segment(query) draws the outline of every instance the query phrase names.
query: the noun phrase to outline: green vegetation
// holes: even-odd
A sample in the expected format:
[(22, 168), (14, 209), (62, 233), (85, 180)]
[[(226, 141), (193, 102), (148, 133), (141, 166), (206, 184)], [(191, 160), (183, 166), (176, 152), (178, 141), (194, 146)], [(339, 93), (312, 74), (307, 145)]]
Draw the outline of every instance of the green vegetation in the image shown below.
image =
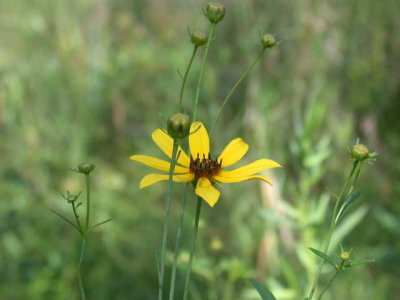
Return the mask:
[[(399, 0), (279, 1), (226, 1), (225, 20), (219, 24), (209, 52), (200, 95), (197, 116), (210, 130), (228, 91), (259, 54), (260, 32), (272, 32), (276, 37), (279, 45), (268, 51), (236, 91), (215, 126), (212, 137), (212, 148), (221, 151), (228, 142), (239, 136), (251, 145), (251, 150), (241, 163), (245, 164), (259, 157), (268, 157), (281, 163), (285, 168), (267, 173), (274, 183), (273, 189), (258, 181), (221, 186), (221, 198), (215, 208), (203, 205), (191, 278), (190, 299), (259, 299), (258, 290), (266, 294), (265, 284), (279, 300), (304, 299), (308, 293), (322, 257), (328, 261), (321, 272), (320, 289), (329, 284), (344, 250), (352, 248), (351, 259), (358, 266), (340, 273), (324, 295), (324, 299), (393, 299), (400, 294), (400, 186), (397, 182), (400, 174), (400, 120), (400, 39)], [(186, 30), (207, 32), (208, 25), (201, 13), (207, 1), (121, 1), (80, 1), (0, 1), (0, 194), (0, 299), (80, 299), (77, 271), (81, 241), (79, 234), (49, 210), (53, 209), (73, 219), (74, 215), (60, 194), (69, 191), (74, 195), (85, 191), (85, 178), (69, 171), (84, 161), (97, 165), (91, 176), (91, 221), (113, 220), (92, 231), (87, 242), (83, 270), (87, 299), (157, 299), (158, 277), (155, 257), (161, 246), (167, 182), (139, 190), (139, 182), (149, 169), (128, 159), (132, 154), (143, 153), (163, 158), (163, 154), (152, 143), (150, 135), (155, 128), (165, 127), (164, 119), (176, 110), (180, 95), (181, 79), (189, 62), (194, 49)], [(379, 154), (377, 163), (364, 165), (353, 196), (346, 200), (354, 203), (345, 213), (332, 238), (328, 255), (322, 252), (334, 205), (332, 192), (338, 194), (352, 166), (350, 147), (358, 140)], [(196, 198), (191, 192), (187, 201), (175, 287), (176, 295), (182, 295), (196, 209)], [(174, 253), (174, 240), (179, 214), (182, 189), (176, 187), (173, 200), (165, 277), (169, 280)], [(200, 47), (187, 80), (183, 101), (185, 110), (193, 105), (204, 49)]]

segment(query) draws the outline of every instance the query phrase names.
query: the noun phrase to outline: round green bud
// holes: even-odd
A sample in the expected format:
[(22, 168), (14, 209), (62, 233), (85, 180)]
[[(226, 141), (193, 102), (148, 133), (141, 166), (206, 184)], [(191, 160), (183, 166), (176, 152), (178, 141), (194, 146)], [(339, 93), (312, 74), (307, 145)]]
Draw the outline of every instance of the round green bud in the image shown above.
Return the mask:
[(224, 18), (225, 14), (225, 6), (217, 2), (211, 2), (209, 3), (208, 3), (205, 14), (211, 23), (217, 23), (221, 21)]
[(350, 252), (346, 251), (342, 251), (340, 254), (340, 258), (344, 261), (346, 261), (350, 259)]
[(78, 170), (79, 172), (84, 174), (88, 174), (93, 171), (93, 170), (95, 167), (95, 165), (90, 163), (82, 163), (78, 165)]
[(186, 114), (180, 113), (174, 113), (168, 118), (167, 125), (167, 130), (169, 135), (174, 139), (180, 139), (185, 137), (189, 135), (190, 128), (191, 124), (190, 116)]
[(363, 161), (369, 157), (369, 149), (363, 144), (356, 144), (352, 147), (351, 154), (355, 161)]
[(277, 42), (276, 41), (275, 37), (271, 34), (264, 34), (261, 38), (261, 43), (264, 49), (267, 48), (271, 48), (275, 46)]
[(207, 43), (207, 35), (200, 31), (196, 31), (192, 33), (191, 33), (190, 37), (193, 44), (198, 47), (203, 45)]

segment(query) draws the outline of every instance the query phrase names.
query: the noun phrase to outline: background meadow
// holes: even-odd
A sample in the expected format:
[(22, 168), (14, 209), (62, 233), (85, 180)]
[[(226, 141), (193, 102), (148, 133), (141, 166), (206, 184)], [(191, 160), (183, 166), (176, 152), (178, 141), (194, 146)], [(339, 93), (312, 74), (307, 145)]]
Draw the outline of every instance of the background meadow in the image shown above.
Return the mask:
[[(275, 1), (223, 1), (227, 8), (225, 19), (217, 27), (216, 39), (211, 48), (200, 100), (199, 117), (209, 127), (224, 97), (250, 61), (258, 54), (259, 32), (271, 32), (284, 42), (270, 51), (234, 95), (218, 123), (211, 147), (218, 153), (232, 139), (239, 136), (251, 145), (243, 163), (266, 156), (285, 166), (267, 173), (275, 183), (273, 189), (258, 181), (221, 186), (222, 198), (214, 208), (204, 205), (192, 278), (191, 299), (259, 299), (248, 278), (257, 278), (268, 285), (278, 299), (301, 299), (315, 273), (318, 260), (306, 247), (321, 248), (321, 241), (330, 221), (329, 196), (326, 186), (337, 192), (351, 166), (347, 148), (358, 139), (379, 153), (377, 162), (363, 170), (358, 188), (363, 192), (361, 200), (349, 213), (338, 229), (331, 248), (335, 254), (341, 238), (345, 248), (353, 247), (354, 259), (376, 258), (376, 263), (347, 270), (333, 285), (325, 299), (400, 299), (400, 195), (399, 175), (400, 89), (400, 4), (398, 0)], [(75, 231), (50, 212), (51, 208), (70, 215), (70, 208), (60, 196), (60, 192), (84, 190), (84, 177), (68, 171), (83, 161), (93, 162), (96, 166), (93, 176), (92, 220), (100, 221), (113, 216), (113, 221), (98, 229), (89, 241), (85, 266), (85, 283), (89, 299), (156, 299), (158, 282), (154, 253), (161, 245), (166, 185), (162, 183), (139, 191), (139, 181), (150, 169), (127, 159), (133, 154), (163, 155), (151, 141), (150, 133), (163, 124), (159, 112), (167, 116), (177, 109), (180, 83), (176, 68), (183, 71), (193, 50), (185, 28), (208, 30), (208, 22), (201, 12), (208, 2), (189, 0), (124, 0), (18, 1), (0, 0), (0, 227), (0, 299), (79, 299), (76, 271), (80, 240)], [(180, 258), (182, 267), (187, 259), (196, 200), (194, 196), (189, 203), (183, 235), (185, 249)], [(185, 105), (191, 108), (200, 64), (196, 58), (185, 94)], [(182, 292), (183, 275), (178, 273), (177, 292)], [(172, 218), (177, 219), (179, 206), (175, 200)], [(180, 197), (183, 185), (176, 185), (176, 201)], [(330, 276), (324, 273), (322, 284)]]

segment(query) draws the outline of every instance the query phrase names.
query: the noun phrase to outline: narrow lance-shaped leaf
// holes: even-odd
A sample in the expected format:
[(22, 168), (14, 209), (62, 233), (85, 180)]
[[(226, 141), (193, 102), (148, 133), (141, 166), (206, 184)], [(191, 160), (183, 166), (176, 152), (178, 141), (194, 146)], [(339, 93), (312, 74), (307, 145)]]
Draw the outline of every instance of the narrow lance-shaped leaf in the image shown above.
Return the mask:
[(90, 230), (96, 229), (95, 228), (107, 223), (108, 222), (112, 220), (114, 218), (110, 218), (108, 219), (107, 219), (103, 221), (98, 223), (90, 228)]
[(331, 257), (330, 257), (326, 254), (316, 249), (309, 247), (310, 250), (315, 254), (320, 257), (325, 261), (331, 265), (336, 269), (336, 266), (334, 262)]
[(252, 284), (256, 289), (262, 298), (264, 300), (276, 300), (276, 299), (270, 290), (261, 283), (254, 279), (250, 279)]
[(357, 192), (359, 193), (353, 194), (344, 202), (339, 211), (336, 217), (335, 222), (337, 223), (343, 216), (346, 210), (360, 197), (361, 193), (362, 192)]
[(360, 260), (352, 260), (348, 265), (349, 267), (361, 265), (369, 263), (371, 263), (375, 262), (375, 259), (362, 259)]

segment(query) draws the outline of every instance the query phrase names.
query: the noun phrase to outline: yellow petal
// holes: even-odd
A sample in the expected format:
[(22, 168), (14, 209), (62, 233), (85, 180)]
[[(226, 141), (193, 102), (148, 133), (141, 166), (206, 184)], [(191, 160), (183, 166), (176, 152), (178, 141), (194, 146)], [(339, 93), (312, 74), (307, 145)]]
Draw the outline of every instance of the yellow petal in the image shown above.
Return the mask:
[(201, 159), (203, 157), (203, 154), (206, 158), (210, 152), (209, 145), (209, 139), (207, 131), (204, 126), (201, 122), (194, 122), (196, 123), (192, 123), (190, 131), (191, 133), (189, 136), (189, 143), (191, 154), (194, 158), (196, 158), (198, 154)]
[(278, 163), (272, 160), (266, 159), (260, 159), (242, 167), (229, 171), (221, 171), (217, 174), (223, 177), (247, 177), (262, 171), (266, 169), (281, 167), (282, 166)]
[[(155, 144), (170, 158), (171, 158), (173, 149), (173, 139), (166, 133), (162, 130), (160, 129), (156, 129), (152, 134), (152, 138)], [(190, 164), (190, 159), (182, 149), (179, 145), (178, 149), (178, 153), (180, 153), (178, 159), (178, 163), (184, 166), (189, 166)]]
[[(161, 170), (169, 172), (170, 168), (170, 163), (166, 161), (150, 156), (142, 155), (134, 155), (129, 158), (132, 160), (140, 162), (150, 167)], [(189, 169), (187, 168), (176, 165), (174, 171), (174, 173), (189, 173)]]
[(239, 161), (247, 152), (249, 148), (249, 147), (241, 138), (237, 138), (233, 140), (225, 147), (225, 148), (217, 160), (220, 161), (222, 158), (222, 166), (225, 167), (232, 165)]
[(217, 175), (212, 178), (215, 179), (217, 181), (225, 183), (233, 183), (238, 182), (255, 179), (263, 180), (264, 181), (271, 185), (273, 185), (272, 184), (271, 180), (264, 176), (260, 175), (256, 175), (244, 177), (226, 177), (218, 175)]
[[(169, 179), (169, 175), (167, 174), (150, 174), (148, 175), (147, 175), (142, 179), (140, 183), (140, 187), (141, 189), (147, 187), (156, 183), (160, 181), (164, 181)], [(174, 175), (173, 177), (173, 181), (176, 182), (188, 182), (193, 180), (195, 176), (191, 173), (187, 173), (189, 174), (178, 175)]]
[(202, 198), (212, 207), (215, 205), (219, 198), (220, 194), (220, 193), (217, 189), (213, 187), (210, 181), (206, 178), (203, 177), (198, 180), (197, 185), (195, 191), (196, 195), (200, 196)]

